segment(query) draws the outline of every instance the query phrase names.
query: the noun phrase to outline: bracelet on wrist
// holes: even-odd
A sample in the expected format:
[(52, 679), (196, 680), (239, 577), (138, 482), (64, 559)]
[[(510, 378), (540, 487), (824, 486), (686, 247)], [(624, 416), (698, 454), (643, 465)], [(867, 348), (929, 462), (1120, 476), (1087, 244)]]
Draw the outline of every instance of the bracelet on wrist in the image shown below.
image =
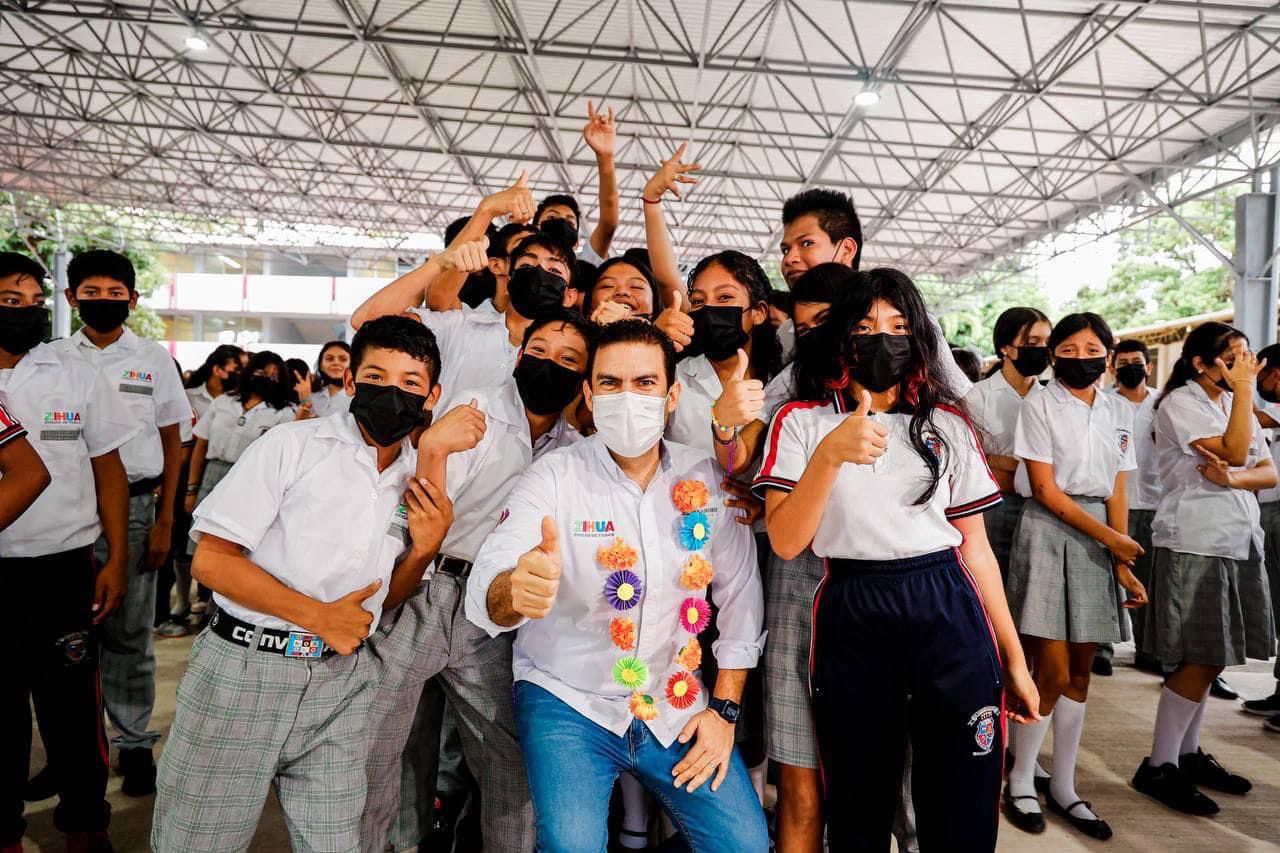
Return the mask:
[(194, 494), (198, 493), (199, 489), (199, 484), (192, 484), (188, 483), (186, 487), (186, 494)]
[(642, 201), (646, 204), (655, 205), (661, 203), (661, 196), (657, 199), (651, 199), (643, 195), (642, 196)]
[(721, 433), (725, 433), (732, 432), (735, 439), (740, 430), (740, 427), (723, 425), (718, 420), (715, 414), (714, 405), (711, 409), (711, 423), (715, 431)]

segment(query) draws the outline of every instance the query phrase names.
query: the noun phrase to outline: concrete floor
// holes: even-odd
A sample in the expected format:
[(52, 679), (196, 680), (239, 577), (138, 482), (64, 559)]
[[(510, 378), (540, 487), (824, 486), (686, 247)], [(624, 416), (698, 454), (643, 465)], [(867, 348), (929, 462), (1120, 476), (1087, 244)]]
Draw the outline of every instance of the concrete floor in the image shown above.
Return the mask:
[[(1254, 790), (1245, 797), (1215, 795), (1224, 810), (1213, 818), (1192, 818), (1172, 811), (1133, 791), (1127, 783), (1137, 765), (1148, 751), (1160, 680), (1131, 668), (1132, 646), (1117, 650), (1117, 670), (1112, 678), (1095, 679), (1079, 761), (1077, 789), (1113, 827), (1116, 837), (1105, 843), (1090, 841), (1051, 814), (1047, 831), (1041, 836), (1030, 836), (1006, 824), (1001, 832), (1000, 851), (1074, 851), (1094, 849), (1113, 851), (1220, 851), (1224, 853), (1280, 850), (1280, 735), (1263, 731), (1260, 718), (1241, 713), (1237, 703), (1211, 699), (1204, 726), (1203, 745), (1228, 767), (1254, 781)], [(108, 791), (114, 811), (111, 833), (117, 852), (130, 853), (147, 850), (152, 798), (132, 799), (120, 794), (120, 779), (113, 774)], [(183, 671), (191, 642), (190, 638), (157, 642), (159, 690), (154, 725), (166, 734), (173, 717), (176, 685)], [(27, 851), (61, 851), (64, 846), (51, 821), (55, 800), (28, 805), (29, 832), (25, 842)], [(1253, 698), (1272, 692), (1271, 665), (1257, 663), (1227, 671), (1228, 680), (1246, 697)], [(288, 839), (278, 807), (269, 802), (252, 849), (256, 851), (288, 851)], [(32, 768), (44, 766), (38, 733)]]

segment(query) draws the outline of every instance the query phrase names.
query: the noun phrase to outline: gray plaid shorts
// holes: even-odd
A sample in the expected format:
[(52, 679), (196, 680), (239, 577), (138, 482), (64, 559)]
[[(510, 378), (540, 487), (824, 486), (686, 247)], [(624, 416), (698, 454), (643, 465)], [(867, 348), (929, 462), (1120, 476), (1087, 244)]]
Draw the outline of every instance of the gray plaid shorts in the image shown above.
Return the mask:
[(809, 660), (813, 599), (816, 589), (824, 574), (824, 561), (807, 549), (794, 560), (786, 561), (771, 552), (765, 577), (767, 640), (763, 654), (766, 733), (766, 753), (774, 761), (802, 768), (817, 769), (819, 765), (809, 689)]

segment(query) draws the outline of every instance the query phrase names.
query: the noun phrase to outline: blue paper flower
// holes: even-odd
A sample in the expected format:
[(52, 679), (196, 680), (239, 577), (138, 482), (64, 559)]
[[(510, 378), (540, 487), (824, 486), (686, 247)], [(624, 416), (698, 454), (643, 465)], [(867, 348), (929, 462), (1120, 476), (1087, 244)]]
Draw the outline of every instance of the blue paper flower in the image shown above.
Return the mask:
[(710, 538), (711, 528), (706, 514), (700, 511), (684, 514), (681, 522), (680, 533), (681, 544), (685, 549), (693, 551), (701, 550)]
[(604, 595), (611, 606), (618, 610), (628, 610), (639, 604), (643, 591), (643, 585), (638, 576), (628, 570), (621, 570), (611, 573), (607, 578), (604, 589)]

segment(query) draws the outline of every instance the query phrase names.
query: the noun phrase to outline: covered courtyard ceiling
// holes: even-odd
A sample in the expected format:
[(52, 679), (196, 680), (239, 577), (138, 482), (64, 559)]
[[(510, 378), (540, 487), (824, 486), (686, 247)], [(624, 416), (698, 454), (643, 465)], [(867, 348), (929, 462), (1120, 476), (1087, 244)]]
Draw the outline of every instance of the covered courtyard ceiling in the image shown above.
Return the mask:
[[(0, 0), (0, 187), (20, 197), (166, 211), (228, 233), (265, 221), (342, 226), (386, 238), (436, 231), (529, 168), (535, 196), (569, 188), (594, 209), (595, 159), (580, 137), (589, 98), (617, 109), (623, 221), (615, 246), (643, 243), (638, 195), (649, 173), (684, 139), (704, 169), (702, 185), (670, 208), (678, 244), (687, 256), (731, 246), (760, 256), (776, 249), (782, 201), (807, 185), (850, 190), (865, 222), (868, 261), (954, 277), (986, 266), (1044, 236), (1088, 222), (1117, 203), (1140, 215), (1244, 177), (1277, 159), (1270, 137), (1280, 106), (1279, 4), (1251, 0), (1088, 3), (1075, 0), (857, 0), (149, 0)], [(864, 89), (880, 95), (874, 106), (853, 102)]]

